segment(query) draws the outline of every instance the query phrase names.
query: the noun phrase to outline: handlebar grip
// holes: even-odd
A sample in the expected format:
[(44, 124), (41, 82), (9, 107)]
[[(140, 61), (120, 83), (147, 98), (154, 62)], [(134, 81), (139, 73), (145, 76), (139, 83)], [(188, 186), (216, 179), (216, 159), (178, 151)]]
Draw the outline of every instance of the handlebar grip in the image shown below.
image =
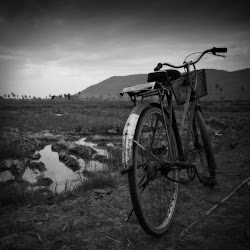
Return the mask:
[(212, 50), (212, 52), (213, 54), (218, 53), (226, 53), (227, 52), (227, 48), (218, 48), (214, 47)]
[(157, 71), (161, 69), (162, 68), (162, 64), (160, 63), (158, 63), (157, 67), (153, 70), (156, 71)]

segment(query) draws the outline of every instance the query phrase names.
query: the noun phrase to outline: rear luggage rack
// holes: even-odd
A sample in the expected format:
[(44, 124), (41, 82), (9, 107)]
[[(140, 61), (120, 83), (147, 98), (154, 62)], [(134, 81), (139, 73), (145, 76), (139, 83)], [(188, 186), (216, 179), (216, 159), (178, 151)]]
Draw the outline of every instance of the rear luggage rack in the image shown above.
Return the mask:
[(154, 82), (149, 82), (151, 83), (146, 83), (133, 86), (124, 88), (120, 94), (122, 97), (124, 93), (126, 93), (131, 97), (136, 96), (141, 96), (142, 98), (150, 96), (156, 95), (158, 92), (157, 88), (155, 88), (156, 83)]

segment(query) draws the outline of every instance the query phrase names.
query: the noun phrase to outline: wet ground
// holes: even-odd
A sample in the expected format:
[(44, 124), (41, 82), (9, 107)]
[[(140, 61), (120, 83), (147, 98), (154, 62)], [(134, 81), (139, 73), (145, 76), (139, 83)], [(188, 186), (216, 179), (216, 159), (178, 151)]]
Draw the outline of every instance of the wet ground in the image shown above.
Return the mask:
[[(36, 151), (30, 158), (33, 158), (26, 163), (16, 160), (9, 159), (2, 162), (3, 168), (7, 169), (0, 172), (0, 182), (4, 183), (8, 181), (14, 181), (18, 179), (34, 185), (38, 183), (38, 180), (44, 179), (51, 182), (48, 185), (50, 190), (57, 192), (63, 192), (67, 186), (68, 191), (81, 183), (84, 179), (88, 178), (82, 173), (102, 171), (108, 170), (109, 161), (112, 157), (111, 153), (115, 149), (121, 152), (120, 141), (120, 136), (118, 142), (115, 141), (116, 145), (110, 142), (112, 140), (110, 136), (95, 136), (92, 141), (84, 137), (73, 142), (62, 139), (52, 144), (49, 144), (40, 150)], [(21, 168), (18, 164), (23, 168), (18, 177), (14, 173), (16, 173), (16, 169)]]
[(24, 206), (18, 208), (6, 207), (0, 217), (0, 249), (7, 249), (145, 249), (250, 249), (250, 181), (246, 181), (244, 185), (240, 186), (250, 175), (250, 126), (249, 111), (244, 110), (244, 112), (217, 112), (208, 111), (203, 113), (210, 128), (210, 133), (218, 167), (217, 172), (217, 184), (214, 189), (205, 188), (197, 179), (189, 184), (181, 185), (176, 213), (171, 226), (166, 234), (160, 238), (152, 237), (146, 234), (140, 226), (134, 213), (128, 222), (124, 222), (132, 208), (126, 176), (121, 176), (116, 172), (118, 183), (115, 188), (107, 190), (96, 190), (88, 191), (85, 195), (66, 200), (59, 204), (46, 204), (32, 207)]

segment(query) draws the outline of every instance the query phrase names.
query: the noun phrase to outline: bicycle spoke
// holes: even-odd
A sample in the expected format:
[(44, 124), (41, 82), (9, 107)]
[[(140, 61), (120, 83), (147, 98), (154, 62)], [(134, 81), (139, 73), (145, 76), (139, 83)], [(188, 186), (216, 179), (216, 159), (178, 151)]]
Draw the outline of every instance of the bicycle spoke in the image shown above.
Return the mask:
[(136, 141), (134, 139), (134, 143), (138, 144), (136, 145), (138, 146), (143, 150), (149, 155), (153, 158), (155, 159), (153, 160), (156, 160), (160, 165), (164, 165), (164, 164), (161, 160), (157, 158), (150, 152), (144, 147)]

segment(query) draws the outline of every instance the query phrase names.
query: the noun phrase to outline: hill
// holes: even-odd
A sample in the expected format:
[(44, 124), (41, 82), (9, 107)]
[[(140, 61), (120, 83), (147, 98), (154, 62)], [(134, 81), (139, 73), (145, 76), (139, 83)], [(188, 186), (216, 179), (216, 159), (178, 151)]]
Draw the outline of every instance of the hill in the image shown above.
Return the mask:
[[(207, 80), (207, 84), (209, 95), (203, 99), (206, 100), (250, 100), (250, 68), (246, 69), (230, 72), (222, 70), (210, 69), (206, 69)], [(91, 86), (87, 88), (80, 92), (80, 94), (76, 94), (77, 97), (83, 99), (89, 99), (93, 98), (104, 99), (120, 99), (120, 93), (124, 87), (126, 87), (138, 84), (142, 84), (147, 82), (147, 74), (137, 74), (139, 75), (118, 76), (114, 76), (107, 79), (97, 84)]]

